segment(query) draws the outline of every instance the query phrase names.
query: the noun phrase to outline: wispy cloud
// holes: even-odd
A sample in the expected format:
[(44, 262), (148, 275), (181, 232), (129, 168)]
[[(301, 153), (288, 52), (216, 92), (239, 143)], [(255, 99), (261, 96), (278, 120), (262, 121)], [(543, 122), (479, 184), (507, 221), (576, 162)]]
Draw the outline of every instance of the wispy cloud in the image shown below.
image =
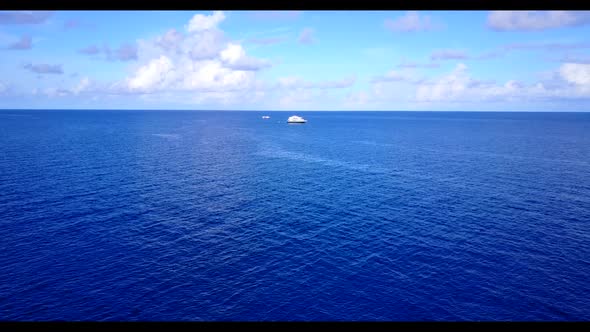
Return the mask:
[(383, 83), (400, 82), (404, 82), (414, 84), (422, 82), (423, 79), (418, 78), (413, 72), (405, 71), (397, 71), (393, 70), (383, 75), (376, 76), (371, 79), (371, 83)]
[(5, 47), (5, 49), (12, 50), (27, 50), (32, 48), (32, 37), (29, 35), (23, 35), (19, 40)]
[(254, 11), (247, 14), (252, 18), (263, 20), (290, 20), (299, 18), (303, 12), (301, 11)]
[(468, 59), (469, 55), (465, 52), (461, 50), (447, 49), (445, 50), (440, 50), (436, 51), (431, 54), (430, 59), (434, 61), (439, 60), (449, 60)]
[(478, 54), (470, 54), (463, 50), (449, 49), (438, 50), (433, 52), (430, 57), (431, 61), (444, 60), (486, 60), (505, 56), (511, 52), (518, 51), (535, 51), (560, 52), (566, 50), (586, 49), (590, 47), (590, 42), (519, 42), (502, 45), (491, 51)]
[(103, 54), (105, 60), (112, 61), (126, 61), (137, 60), (137, 46), (128, 43), (122, 45), (118, 48), (113, 50), (107, 45), (105, 45), (101, 48), (96, 45), (91, 45), (85, 48), (78, 50), (79, 53), (87, 55), (96, 55)]
[(316, 40), (314, 36), (315, 32), (315, 30), (311, 28), (304, 28), (300, 34), (299, 39), (298, 37), (298, 42), (302, 44), (311, 44), (316, 42)]
[(86, 23), (80, 20), (76, 19), (71, 19), (66, 21), (65, 20), (63, 27), (65, 30), (69, 30), (81, 28), (92, 28), (96, 26), (93, 24)]
[(356, 76), (346, 77), (339, 80), (333, 80), (314, 82), (307, 81), (300, 77), (296, 76), (291, 76), (287, 77), (283, 77), (278, 80), (278, 86), (282, 88), (291, 89), (338, 89), (347, 88), (353, 86), (356, 81)]
[(78, 94), (81, 92), (85, 91), (89, 87), (91, 83), (88, 77), (85, 77), (80, 80), (80, 81), (72, 90), (72, 91), (74, 94)]
[(477, 56), (472, 56), (465, 59), (482, 60), (501, 57), (515, 51), (540, 51), (556, 53), (568, 50), (586, 49), (590, 47), (590, 42), (521, 42), (517, 43), (514, 43), (503, 45), (492, 51), (481, 54)]
[(63, 74), (63, 72), (62, 65), (38, 64), (37, 64), (28, 63), (23, 66), (23, 68), (31, 71), (38, 74)]
[(0, 94), (3, 94), (8, 91), (9, 88), (7, 83), (6, 83), (2, 81), (0, 81)]
[(137, 46), (128, 43), (121, 45), (117, 50), (112, 50), (107, 47), (104, 51), (108, 60), (113, 60), (126, 61), (137, 60)]
[(363, 55), (371, 58), (371, 61), (389, 61), (392, 57), (396, 56), (397, 52), (390, 46), (380, 46), (376, 47), (371, 47), (360, 50)]
[(254, 44), (263, 45), (271, 45), (280, 43), (284, 42), (288, 39), (284, 37), (270, 37), (268, 38), (250, 38), (246, 40), (246, 42)]
[(92, 45), (85, 48), (79, 50), (78, 52), (83, 54), (90, 55), (95, 55), (100, 53), (101, 51), (101, 49), (95, 45)]
[(105, 93), (108, 90), (92, 81), (87, 77), (83, 77), (78, 83), (73, 86), (67, 88), (61, 87), (51, 87), (43, 89), (37, 89), (33, 90), (32, 94), (38, 96), (43, 95), (50, 98), (63, 97), (74, 97), (83, 94), (94, 95), (93, 98), (97, 97), (96, 93), (99, 92)]
[(171, 50), (176, 49), (181, 42), (184, 38), (184, 35), (180, 32), (175, 29), (170, 29), (162, 36), (157, 37), (156, 42), (156, 44), (165, 50)]
[(359, 92), (351, 92), (346, 95), (345, 100), (345, 106), (363, 106), (367, 104), (370, 100), (370, 96), (367, 92), (361, 91)]
[[(45, 89), (39, 92), (51, 98), (58, 97), (62, 97), (67, 96), (71, 94), (70, 90), (63, 88), (59, 88), (51, 87)], [(37, 94), (39, 93), (38, 91)]]
[(321, 89), (338, 89), (351, 87), (356, 82), (356, 78), (357, 77), (354, 76), (350, 77), (344, 78), (340, 80), (327, 81), (321, 82), (317, 84), (317, 87)]
[(476, 56), (471, 57), (471, 59), (480, 60), (484, 60), (497, 58), (503, 56), (505, 52), (500, 50), (495, 50), (493, 51), (485, 52)]
[(40, 24), (45, 22), (51, 17), (53, 13), (49, 11), (18, 11), (14, 12), (0, 12), (0, 24)]
[(582, 64), (590, 64), (590, 55), (581, 56), (579, 55), (564, 55), (558, 60), (561, 62), (575, 63)]
[(406, 14), (395, 19), (386, 19), (384, 23), (385, 28), (392, 31), (397, 32), (413, 32), (433, 30), (435, 26), (432, 21), (430, 16), (426, 15), (421, 15), (415, 11), (410, 11), (406, 13)]
[(407, 62), (403, 62), (396, 67), (401, 68), (437, 68), (441, 66), (437, 63), (423, 63)]
[(590, 23), (590, 11), (493, 11), (488, 14), (487, 23), (488, 27), (497, 31), (536, 31), (554, 28), (571, 27), (585, 25)]
[(71, 19), (73, 20), (69, 20), (65, 22), (64, 23), (64, 28), (67, 29), (72, 29), (80, 27), (82, 25), (80, 21), (79, 20), (75, 20)]
[(536, 49), (550, 51), (559, 51), (568, 49), (577, 49), (590, 48), (590, 42), (572, 42), (568, 43), (560, 42), (541, 42), (529, 43), (524, 42), (520, 43), (513, 43), (502, 46), (502, 49), (507, 50), (517, 50)]

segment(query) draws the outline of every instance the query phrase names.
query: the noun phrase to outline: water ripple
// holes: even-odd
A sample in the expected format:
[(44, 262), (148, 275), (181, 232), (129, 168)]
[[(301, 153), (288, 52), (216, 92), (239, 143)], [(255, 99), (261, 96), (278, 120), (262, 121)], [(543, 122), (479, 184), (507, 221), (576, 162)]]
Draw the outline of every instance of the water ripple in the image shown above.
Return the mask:
[[(259, 114), (246, 112), (24, 111), (0, 111), (0, 163), (0, 251), (0, 319), (7, 321), (51, 320), (130, 321), (255, 321), (528, 320), (539, 321), (590, 319), (590, 236), (587, 223), (590, 218), (590, 157), (587, 114), (490, 114), (336, 113), (313, 112), (305, 117), (310, 121), (302, 127), (260, 120)], [(271, 113), (274, 120), (285, 113)]]

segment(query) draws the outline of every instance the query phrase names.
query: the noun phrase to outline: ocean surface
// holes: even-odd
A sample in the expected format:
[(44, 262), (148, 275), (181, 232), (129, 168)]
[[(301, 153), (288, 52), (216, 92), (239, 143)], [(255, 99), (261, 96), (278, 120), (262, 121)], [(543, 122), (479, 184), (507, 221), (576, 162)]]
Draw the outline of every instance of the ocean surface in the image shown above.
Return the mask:
[[(590, 321), (590, 113), (366, 112), (95, 111), (28, 110), (0, 110), (0, 321), (575, 321)], [(296, 113), (308, 119), (307, 125), (288, 125), (285, 119)]]

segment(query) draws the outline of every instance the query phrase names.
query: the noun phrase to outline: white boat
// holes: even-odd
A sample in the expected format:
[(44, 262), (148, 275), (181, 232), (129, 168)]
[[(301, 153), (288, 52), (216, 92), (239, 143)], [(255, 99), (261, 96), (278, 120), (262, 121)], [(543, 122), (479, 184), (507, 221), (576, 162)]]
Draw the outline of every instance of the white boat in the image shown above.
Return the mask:
[(271, 117), (269, 116), (265, 116), (267, 115), (263, 116), (262, 115), (262, 119), (268, 119)]
[(305, 123), (308, 121), (303, 118), (295, 115), (288, 118), (288, 123)]

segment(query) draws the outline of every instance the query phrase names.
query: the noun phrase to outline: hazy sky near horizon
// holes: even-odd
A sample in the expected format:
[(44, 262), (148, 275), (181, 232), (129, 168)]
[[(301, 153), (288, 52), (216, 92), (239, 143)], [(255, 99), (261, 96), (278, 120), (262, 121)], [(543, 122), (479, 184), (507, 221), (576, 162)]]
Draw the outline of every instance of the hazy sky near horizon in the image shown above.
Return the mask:
[(293, 11), (88, 11), (26, 12), (0, 11), (0, 108), (181, 109), (340, 110), (584, 111), (590, 111), (590, 12), (585, 11)]

